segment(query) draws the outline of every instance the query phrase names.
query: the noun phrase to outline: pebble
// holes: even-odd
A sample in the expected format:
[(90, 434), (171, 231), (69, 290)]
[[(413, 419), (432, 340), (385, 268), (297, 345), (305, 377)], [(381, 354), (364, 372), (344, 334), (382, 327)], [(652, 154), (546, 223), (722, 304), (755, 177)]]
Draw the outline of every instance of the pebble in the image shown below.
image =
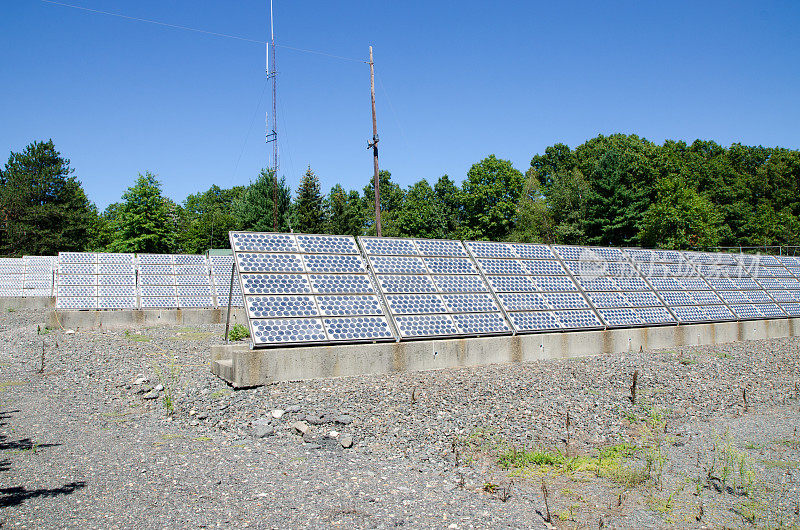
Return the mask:
[(298, 421), (291, 425), (291, 429), (297, 434), (303, 436), (310, 431), (310, 427), (307, 423), (302, 421)]

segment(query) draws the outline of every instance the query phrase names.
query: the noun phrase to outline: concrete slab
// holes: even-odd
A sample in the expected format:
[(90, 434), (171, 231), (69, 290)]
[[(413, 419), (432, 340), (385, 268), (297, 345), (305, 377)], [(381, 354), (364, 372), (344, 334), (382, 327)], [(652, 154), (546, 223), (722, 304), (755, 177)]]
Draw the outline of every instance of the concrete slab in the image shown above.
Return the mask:
[(707, 345), (744, 340), (785, 337), (800, 335), (800, 318), (743, 322), (731, 322), (590, 331), (560, 332), (527, 335), (351, 345), (339, 345), (251, 350), (245, 343), (211, 346), (211, 371), (237, 388), (259, 386), (270, 382), (437, 369), (532, 361), (542, 359), (576, 357), (690, 345)]
[[(161, 325), (186, 325), (225, 324), (227, 309), (208, 309), (188, 308), (183, 309), (157, 310), (119, 310), (97, 311), (49, 311), (47, 318), (47, 327), (62, 327), (66, 329), (95, 329), (99, 328), (114, 329), (121, 329), (145, 327)], [(231, 327), (237, 322), (247, 326), (247, 320), (243, 308), (231, 309)]]
[(33, 310), (52, 309), (55, 305), (55, 299), (51, 297), (0, 297), (0, 311), (3, 312), (10, 310)]

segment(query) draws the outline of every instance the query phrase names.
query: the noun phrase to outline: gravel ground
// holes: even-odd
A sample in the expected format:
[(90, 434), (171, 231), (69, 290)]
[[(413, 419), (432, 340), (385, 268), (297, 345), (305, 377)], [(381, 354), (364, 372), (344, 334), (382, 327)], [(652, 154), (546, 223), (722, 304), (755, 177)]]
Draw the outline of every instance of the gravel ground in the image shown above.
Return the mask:
[[(222, 326), (150, 328), (133, 332), (43, 330), (44, 312), (16, 311), (0, 315), (0, 526), (27, 528), (60, 527), (217, 527), (498, 528), (800, 526), (800, 339), (783, 339), (476, 368), (273, 384), (255, 389), (235, 391), (209, 373), (209, 345), (219, 341)], [(635, 401), (630, 398), (634, 372), (637, 377)], [(535, 455), (553, 457), (544, 466)]]

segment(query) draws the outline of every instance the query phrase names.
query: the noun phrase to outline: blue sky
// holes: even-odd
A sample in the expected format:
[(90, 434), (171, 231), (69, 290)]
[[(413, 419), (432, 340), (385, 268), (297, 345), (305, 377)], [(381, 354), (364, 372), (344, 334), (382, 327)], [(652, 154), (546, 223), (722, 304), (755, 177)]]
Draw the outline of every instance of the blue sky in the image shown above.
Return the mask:
[[(470, 166), (492, 152), (526, 170), (532, 156), (558, 141), (574, 146), (598, 134), (635, 133), (660, 143), (666, 138), (798, 148), (800, 144), (800, 2), (661, 2), (639, 1), (577, 2), (389, 2), (383, 1), (309, 2), (274, 0), (277, 43), (365, 60), (371, 43), (375, 49), (377, 99), (382, 168), (390, 170), (395, 181), (405, 186), (425, 177), (432, 182), (445, 173), (461, 182)], [(101, 209), (118, 199), (139, 172), (152, 171), (162, 180), (167, 195), (180, 202), (189, 194), (217, 185), (247, 184), (268, 162), (271, 151), (263, 140), (269, 91), (264, 91), (265, 50), (263, 45), (138, 22), (31, 0), (13, 0), (0, 6), (0, 149), (19, 150), (33, 140), (51, 138), (71, 162), (90, 197)], [(368, 65), (278, 47), (281, 172), (294, 190), (308, 163), (320, 177), (324, 192), (337, 182), (359, 190), (371, 179), (372, 161), (365, 142), (371, 135)], [(268, 38), (268, 3), (264, 0), (210, 1), (64, 0), (70, 4), (259, 40)]]

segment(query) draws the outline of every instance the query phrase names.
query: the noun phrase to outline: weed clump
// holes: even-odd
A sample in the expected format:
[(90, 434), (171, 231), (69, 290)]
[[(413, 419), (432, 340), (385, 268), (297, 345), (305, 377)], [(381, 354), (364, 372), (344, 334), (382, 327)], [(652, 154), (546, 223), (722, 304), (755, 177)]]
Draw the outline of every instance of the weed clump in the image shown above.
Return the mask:
[(230, 341), (237, 341), (245, 339), (250, 337), (249, 331), (244, 325), (237, 323), (229, 330), (228, 339)]

